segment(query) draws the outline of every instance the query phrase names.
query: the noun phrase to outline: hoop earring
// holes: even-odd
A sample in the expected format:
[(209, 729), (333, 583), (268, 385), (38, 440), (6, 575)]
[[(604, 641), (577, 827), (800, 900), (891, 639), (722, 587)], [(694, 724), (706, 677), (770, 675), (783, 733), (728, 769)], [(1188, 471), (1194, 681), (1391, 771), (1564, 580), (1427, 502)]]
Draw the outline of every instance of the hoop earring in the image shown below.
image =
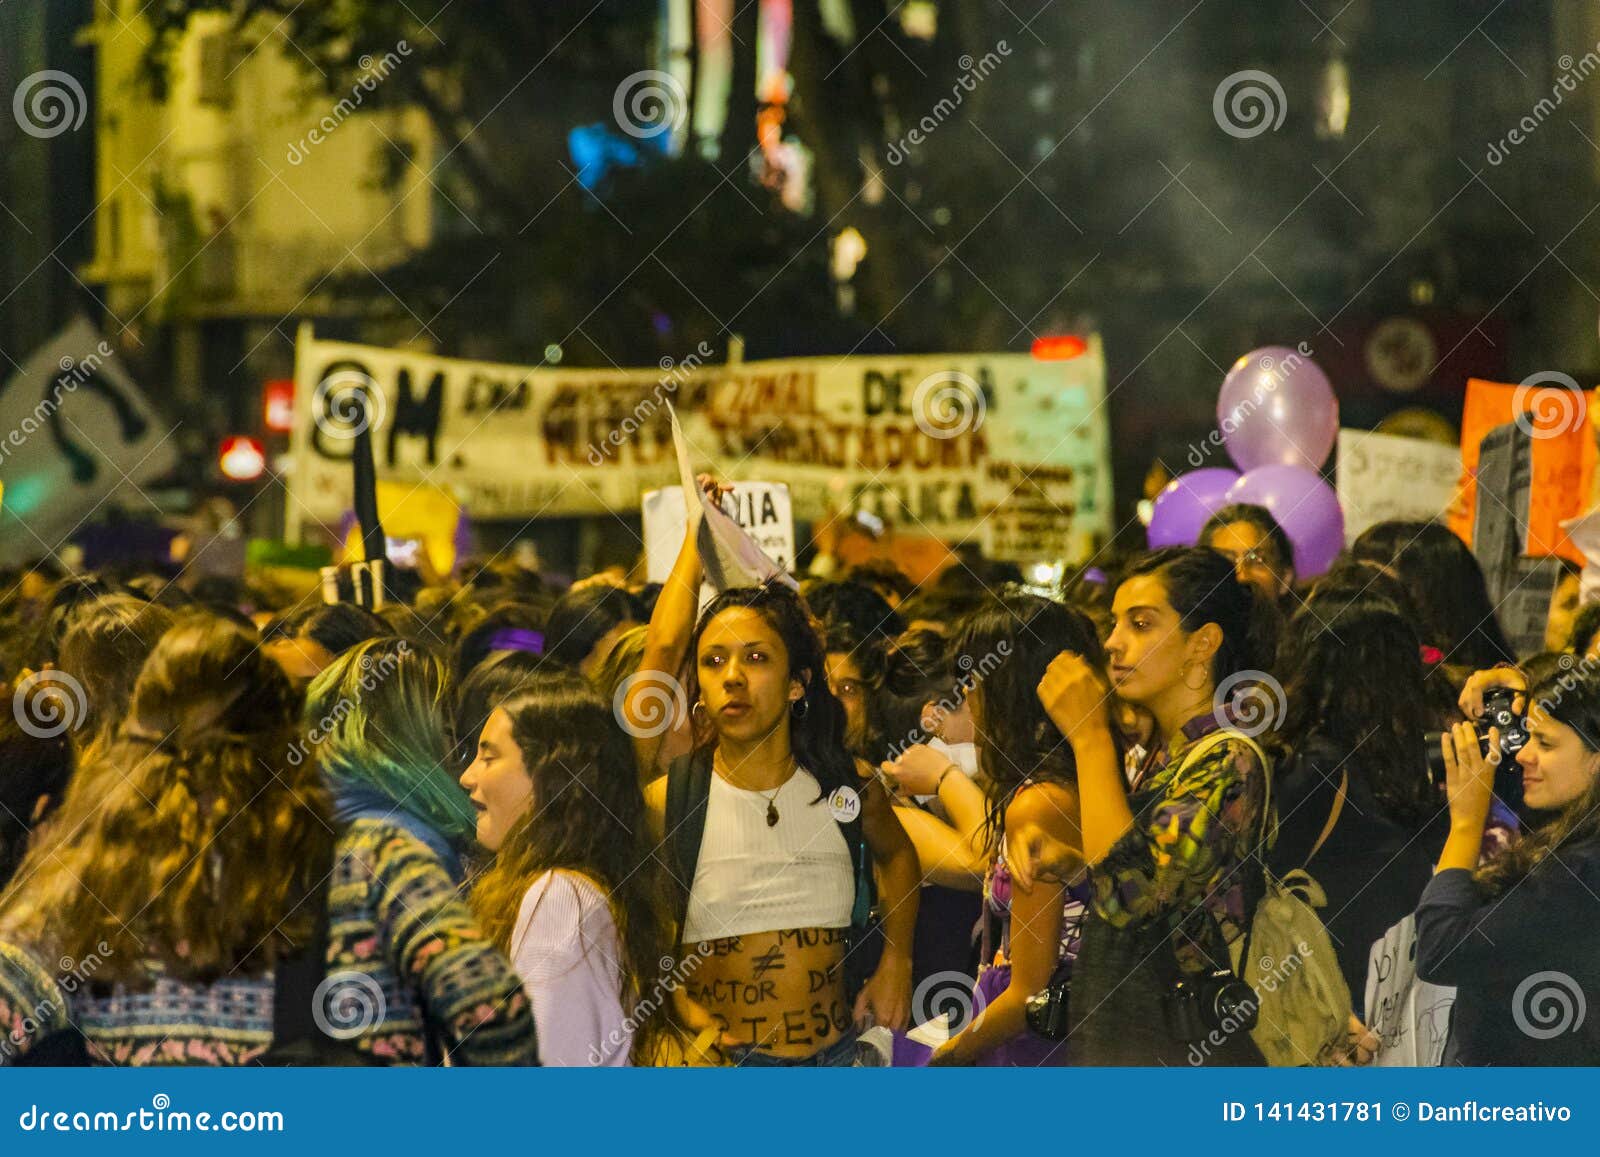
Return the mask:
[(794, 719), (799, 720), (805, 719), (809, 713), (809, 701), (804, 698), (791, 702), (791, 713)]
[(1190, 670), (1196, 665), (1192, 663), (1186, 663), (1183, 668), (1182, 676), (1182, 680), (1186, 688), (1192, 691), (1197, 691), (1203, 688), (1206, 678), (1203, 671), (1200, 684), (1191, 683), (1189, 676)]

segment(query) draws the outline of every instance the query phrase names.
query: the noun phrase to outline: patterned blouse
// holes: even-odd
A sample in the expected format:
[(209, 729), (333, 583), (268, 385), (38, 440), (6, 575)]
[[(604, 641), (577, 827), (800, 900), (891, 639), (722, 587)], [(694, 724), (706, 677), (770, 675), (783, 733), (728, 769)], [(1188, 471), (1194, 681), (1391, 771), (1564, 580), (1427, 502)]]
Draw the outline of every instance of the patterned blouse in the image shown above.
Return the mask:
[(1114, 928), (1141, 927), (1158, 919), (1174, 920), (1173, 943), (1184, 971), (1199, 971), (1215, 938), (1207, 930), (1206, 914), (1214, 918), (1229, 944), (1248, 926), (1245, 885), (1260, 832), (1269, 770), (1244, 739), (1219, 742), (1179, 775), (1185, 753), (1193, 744), (1225, 723), (1210, 712), (1190, 720), (1163, 750), (1154, 751), (1137, 779), (1129, 801), (1136, 822), (1091, 871), (1094, 913)]
[[(424, 1006), (441, 1046), (454, 1064), (501, 1065), (537, 1063), (529, 1000), (506, 960), (486, 941), (437, 857), (410, 832), (380, 819), (360, 819), (351, 824), (339, 840), (329, 894), (329, 949), (320, 1018), (339, 1031), (361, 1030), (349, 1040), (379, 1063), (416, 1065), (425, 1058)], [(209, 984), (176, 981), (151, 966), (152, 986), (141, 992), (95, 985), (88, 962), (62, 962), (63, 973), (20, 946), (0, 943), (0, 1067), (49, 1033), (74, 1023), (84, 1033), (97, 1062), (116, 1065), (237, 1065), (250, 1063), (271, 1047), (274, 987), (271, 975), (226, 977)]]

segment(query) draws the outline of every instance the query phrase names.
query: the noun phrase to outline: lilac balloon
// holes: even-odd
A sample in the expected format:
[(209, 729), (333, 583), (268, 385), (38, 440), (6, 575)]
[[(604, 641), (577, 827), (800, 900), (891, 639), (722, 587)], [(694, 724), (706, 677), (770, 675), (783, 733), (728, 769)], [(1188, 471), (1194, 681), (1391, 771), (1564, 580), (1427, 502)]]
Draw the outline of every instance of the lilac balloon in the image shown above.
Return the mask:
[(1296, 575), (1302, 579), (1321, 575), (1344, 547), (1344, 521), (1341, 507), (1333, 489), (1317, 473), (1295, 466), (1269, 465), (1247, 472), (1227, 493), (1227, 503), (1245, 503), (1265, 507), (1288, 535), (1293, 546)]
[(1153, 502), (1151, 520), (1147, 532), (1147, 541), (1151, 549), (1175, 545), (1191, 545), (1195, 543), (1204, 524), (1215, 511), (1225, 504), (1227, 492), (1241, 477), (1237, 472), (1223, 468), (1207, 468), (1189, 472), (1173, 479)]
[(1325, 463), (1335, 443), (1339, 425), (1337, 400), (1325, 374), (1312, 360), (1289, 347), (1268, 346), (1250, 352), (1236, 361), (1225, 378), (1218, 396), (1217, 413), (1218, 428), (1231, 457), (1243, 472), (1274, 464), (1297, 466), (1316, 471)]

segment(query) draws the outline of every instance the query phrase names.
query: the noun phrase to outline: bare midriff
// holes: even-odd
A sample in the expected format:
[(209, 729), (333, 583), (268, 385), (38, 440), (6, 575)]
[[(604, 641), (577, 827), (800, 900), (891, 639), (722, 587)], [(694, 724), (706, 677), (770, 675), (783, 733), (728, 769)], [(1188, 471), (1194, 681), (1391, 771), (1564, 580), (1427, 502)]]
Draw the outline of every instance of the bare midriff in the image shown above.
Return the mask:
[(753, 1046), (764, 1053), (791, 1059), (804, 1059), (832, 1045), (850, 1028), (852, 1019), (842, 973), (847, 929), (806, 928), (751, 934), (682, 945), (682, 955), (689, 964), (699, 957), (683, 986), (685, 993), (713, 1015), (723, 1032), (739, 1045)]

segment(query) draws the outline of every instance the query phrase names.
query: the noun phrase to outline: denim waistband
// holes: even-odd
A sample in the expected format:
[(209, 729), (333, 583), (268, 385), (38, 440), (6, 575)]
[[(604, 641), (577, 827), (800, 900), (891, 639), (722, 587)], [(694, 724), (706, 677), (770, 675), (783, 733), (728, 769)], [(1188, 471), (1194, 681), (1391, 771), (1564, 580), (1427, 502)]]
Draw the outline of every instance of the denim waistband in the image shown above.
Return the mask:
[(853, 1067), (855, 1058), (858, 1034), (852, 1029), (835, 1042), (811, 1056), (798, 1058), (782, 1057), (761, 1052), (755, 1046), (739, 1046), (725, 1051), (734, 1066), (741, 1067)]

